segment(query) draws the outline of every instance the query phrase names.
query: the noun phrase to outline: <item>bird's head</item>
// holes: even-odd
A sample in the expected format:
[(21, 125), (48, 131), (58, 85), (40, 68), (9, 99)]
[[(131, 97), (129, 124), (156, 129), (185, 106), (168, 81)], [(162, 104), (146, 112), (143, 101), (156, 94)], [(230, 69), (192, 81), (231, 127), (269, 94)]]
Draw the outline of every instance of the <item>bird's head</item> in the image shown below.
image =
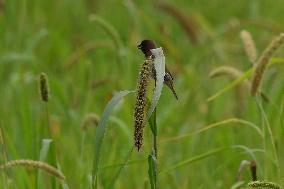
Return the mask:
[(146, 58), (151, 56), (152, 54), (150, 50), (153, 49), (157, 48), (156, 47), (156, 45), (154, 41), (150, 40), (144, 40), (136, 47), (142, 51)]

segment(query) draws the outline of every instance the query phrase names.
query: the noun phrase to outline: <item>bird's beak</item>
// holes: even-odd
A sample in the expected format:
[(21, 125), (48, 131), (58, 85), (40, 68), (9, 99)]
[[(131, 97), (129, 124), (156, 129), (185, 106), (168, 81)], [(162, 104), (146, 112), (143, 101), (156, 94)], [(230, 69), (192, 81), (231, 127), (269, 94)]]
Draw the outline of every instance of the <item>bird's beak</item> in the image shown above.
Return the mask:
[(141, 49), (142, 47), (141, 43), (140, 45), (137, 46), (138, 49)]

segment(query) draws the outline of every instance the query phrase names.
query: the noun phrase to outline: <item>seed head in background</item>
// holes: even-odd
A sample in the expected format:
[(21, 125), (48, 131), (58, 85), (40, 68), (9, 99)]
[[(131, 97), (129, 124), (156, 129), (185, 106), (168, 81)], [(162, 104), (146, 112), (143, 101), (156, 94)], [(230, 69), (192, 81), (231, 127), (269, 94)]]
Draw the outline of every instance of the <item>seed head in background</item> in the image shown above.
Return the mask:
[[(144, 40), (136, 47), (142, 51), (145, 56), (146, 59), (152, 59), (156, 58), (152, 55), (151, 49), (153, 49), (157, 48), (155, 42), (152, 40)], [(178, 100), (178, 97), (174, 88), (173, 83), (173, 79), (172, 75), (166, 66), (165, 70), (166, 72), (164, 78), (164, 84), (168, 85), (167, 86), (172, 92), (177, 100)], [(156, 82), (156, 71), (154, 66), (152, 63), (152, 71), (151, 76)]]
[(46, 74), (45, 73), (41, 73), (39, 79), (39, 84), (40, 94), (42, 101), (47, 102), (48, 102), (49, 98), (49, 93), (48, 82), (48, 78)]
[(253, 75), (251, 87), (251, 95), (254, 96), (255, 96), (260, 89), (259, 90), (262, 80), (263, 80), (263, 76), (266, 70), (268, 64), (271, 59), (275, 53), (284, 42), (284, 33), (280, 33), (270, 44), (263, 52), (257, 62), (255, 66), (255, 69)]

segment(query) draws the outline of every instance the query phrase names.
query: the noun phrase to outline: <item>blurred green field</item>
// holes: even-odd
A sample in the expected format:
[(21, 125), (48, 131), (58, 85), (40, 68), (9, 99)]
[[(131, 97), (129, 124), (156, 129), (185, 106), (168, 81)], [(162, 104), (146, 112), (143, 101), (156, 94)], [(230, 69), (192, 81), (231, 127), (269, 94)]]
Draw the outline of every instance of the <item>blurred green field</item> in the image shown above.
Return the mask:
[[(164, 87), (157, 109), (158, 141), (158, 184), (160, 189), (175, 188), (230, 188), (237, 182), (236, 178), (240, 164), (244, 160), (255, 160), (257, 165), (257, 175), (260, 180), (267, 180), (284, 185), (284, 151), (282, 146), (284, 142), (284, 85), (283, 72), (284, 47), (280, 48), (274, 56), (281, 62), (270, 66), (266, 72), (261, 90), (269, 99), (268, 103), (251, 96), (248, 89), (240, 90), (241, 95), (236, 94), (235, 87), (217, 98), (209, 102), (208, 98), (225, 87), (231, 80), (225, 77), (212, 79), (208, 76), (212, 69), (222, 66), (231, 66), (245, 72), (253, 66), (246, 55), (240, 37), (240, 32), (244, 29), (252, 33), (259, 56), (274, 37), (284, 31), (283, 0), (270, 1), (266, 0), (236, 1), (214, 0), (210, 1), (200, 0), (152, 1), (112, 0), (108, 1), (86, 0), (48, 0), (0, 0), (0, 124), (3, 130), (5, 143), (1, 142), (1, 164), (5, 163), (5, 151), (8, 160), (25, 159), (39, 160), (42, 138), (50, 138), (47, 131), (48, 126), (53, 139), (45, 161), (62, 170), (70, 189), (91, 189), (91, 177), (96, 129), (93, 123), (85, 129), (81, 129), (86, 115), (95, 114), (99, 117), (115, 92), (123, 90), (135, 90), (140, 67), (144, 59), (142, 53), (138, 51), (137, 46), (143, 39), (152, 39), (165, 50), (166, 64), (173, 74), (176, 90), (179, 96), (178, 102), (168, 89)], [(144, 143), (140, 152), (133, 151), (125, 167), (123, 163), (133, 145), (133, 114), (136, 94), (128, 94), (114, 109), (109, 119), (101, 153), (98, 178), (98, 188), (107, 188), (115, 177), (114, 188), (150, 188), (147, 157), (151, 152), (152, 141), (150, 129), (146, 125)], [(59, 181), (43, 172), (39, 178), (37, 170), (15, 167), (1, 172), (0, 188), (63, 188)], [(49, 79), (50, 99), (47, 104), (41, 101), (38, 84), (39, 76), (42, 72), (46, 73)], [(247, 166), (242, 173), (241, 181), (248, 182), (252, 180)], [(182, 12), (188, 20), (184, 23), (181, 16), (176, 16)], [(265, 136), (261, 137), (254, 125), (263, 133), (265, 127)], [(225, 120), (225, 124), (219, 126), (211, 125)], [(268, 123), (272, 130), (273, 139), (267, 127)], [(115, 176), (122, 165), (123, 170)], [(191, 29), (186, 29), (186, 22)], [(49, 117), (45, 116), (48, 110)], [(204, 128), (203, 132), (197, 132)], [(56, 152), (57, 162), (54, 156)]]

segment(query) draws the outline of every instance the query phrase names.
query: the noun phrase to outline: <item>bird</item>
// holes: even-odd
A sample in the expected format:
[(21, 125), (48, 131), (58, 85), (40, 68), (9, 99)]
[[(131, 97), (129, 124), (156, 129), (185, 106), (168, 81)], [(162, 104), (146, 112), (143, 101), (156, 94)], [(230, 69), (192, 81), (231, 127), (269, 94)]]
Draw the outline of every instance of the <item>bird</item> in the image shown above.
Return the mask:
[[(145, 40), (144, 40), (136, 47), (141, 50), (144, 55), (146, 59), (153, 59), (154, 57), (154, 56), (151, 51), (151, 49), (153, 49), (157, 48), (155, 42), (152, 40), (147, 39)], [(178, 100), (178, 97), (176, 92), (174, 88), (173, 81), (173, 77), (169, 70), (168, 70), (166, 66), (165, 69), (164, 84), (170, 89), (177, 100)], [(152, 73), (151, 77), (156, 81), (156, 71), (154, 65), (152, 68)]]

